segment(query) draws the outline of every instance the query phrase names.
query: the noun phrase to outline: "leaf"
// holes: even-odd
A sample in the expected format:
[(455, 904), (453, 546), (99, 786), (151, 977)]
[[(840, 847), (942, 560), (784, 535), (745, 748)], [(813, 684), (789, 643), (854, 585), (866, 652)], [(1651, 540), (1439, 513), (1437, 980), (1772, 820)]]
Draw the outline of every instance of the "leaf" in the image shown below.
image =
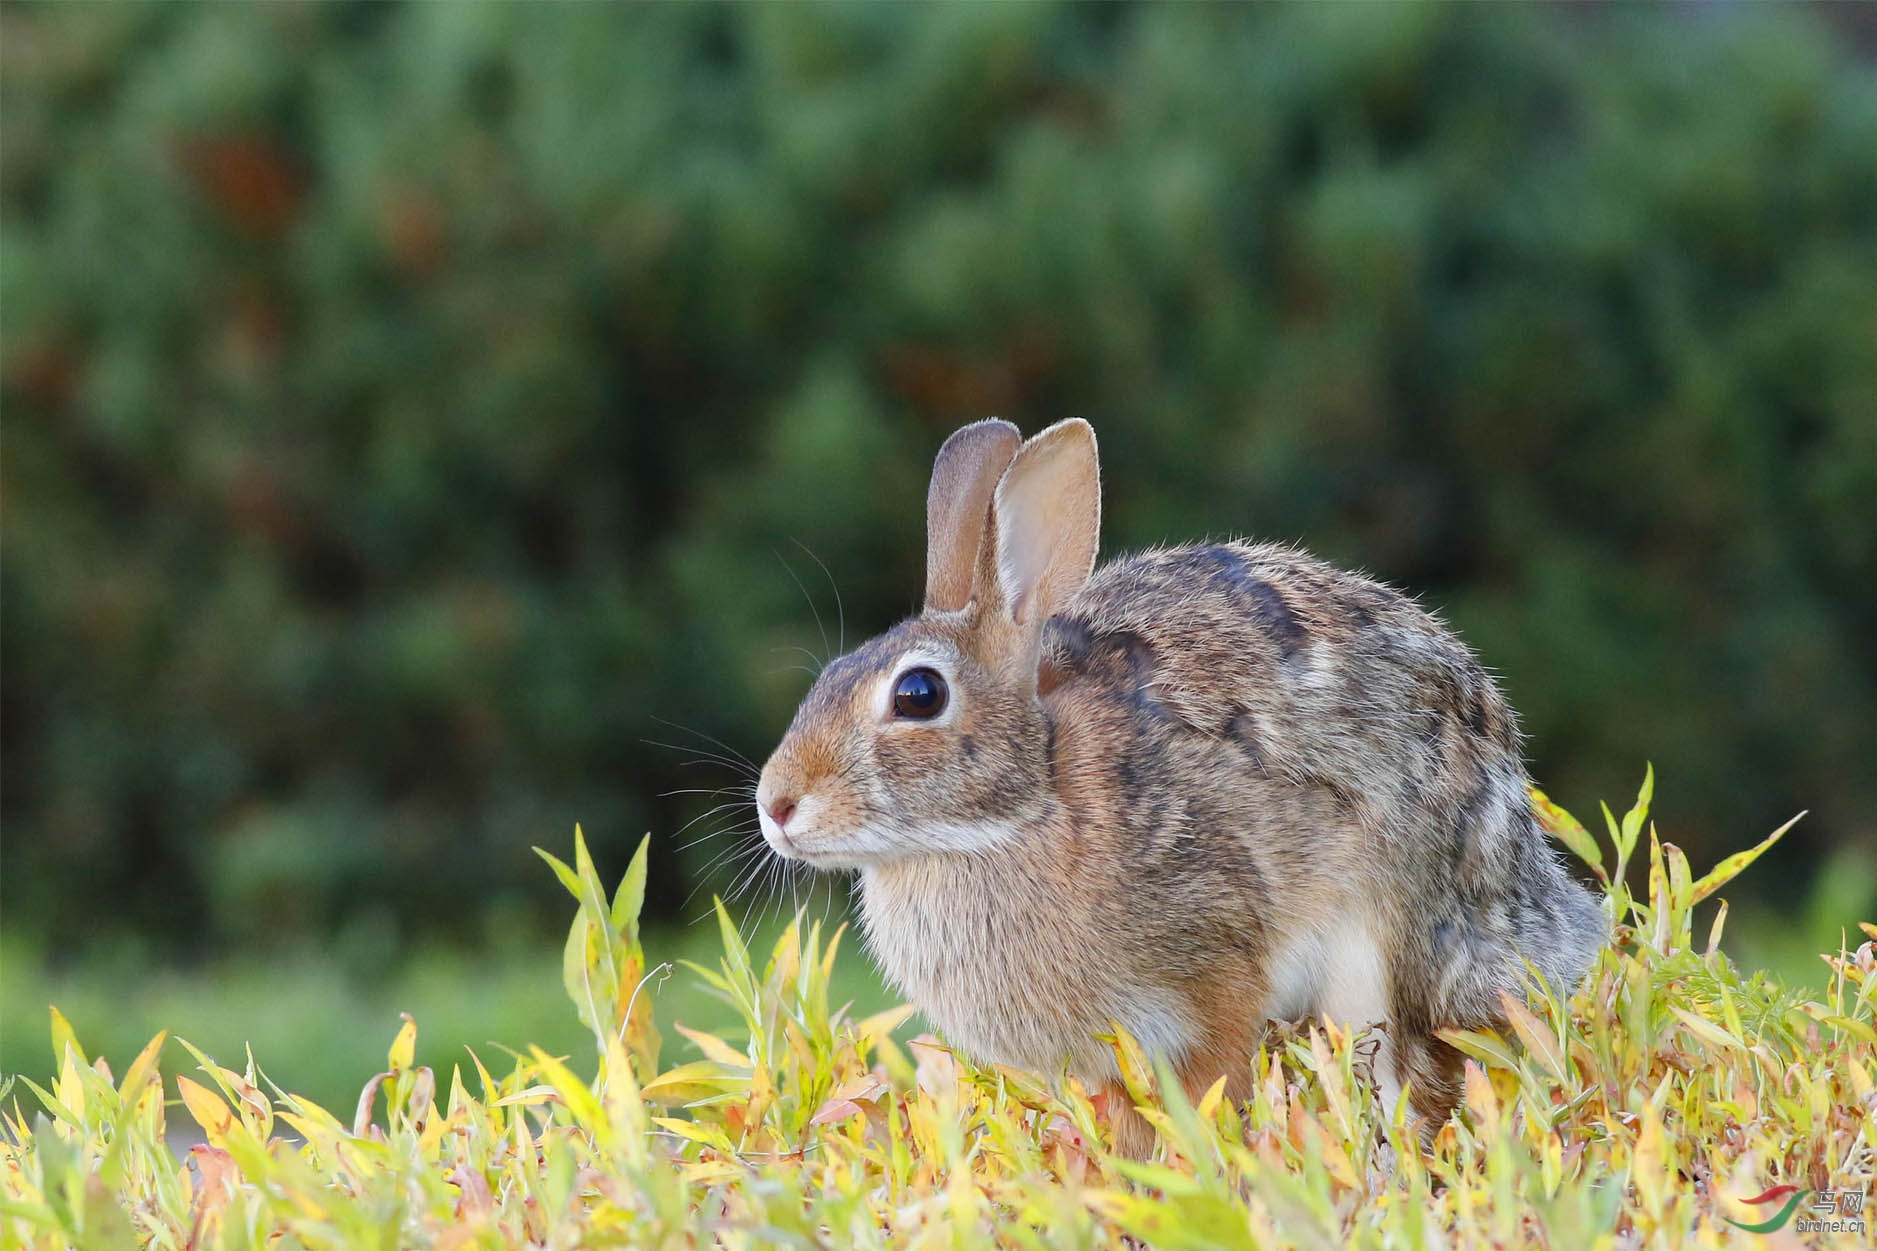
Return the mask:
[(699, 1031), (691, 1030), (677, 1023), (676, 1030), (700, 1049), (708, 1059), (724, 1066), (749, 1068), (750, 1064), (748, 1056), (740, 1052), (717, 1036)]
[(641, 841), (614, 896), (611, 913), (612, 922), (616, 930), (622, 933), (636, 933), (638, 919), (642, 910), (647, 878), (650, 834), (648, 833)]
[(1335, 1027), (1326, 1023), (1326, 1028), (1319, 1028), (1313, 1024), (1309, 1030), (1308, 1043), (1315, 1065), (1321, 1091), (1345, 1139), (1355, 1133), (1352, 1113), (1342, 1081), (1343, 1075), (1332, 1054), (1326, 1030)]
[(1801, 811), (1754, 847), (1733, 854), (1725, 858), (1708, 873), (1693, 884), (1693, 901), (1698, 904), (1737, 876), (1789, 831), (1807, 812)]
[(1567, 1064), (1557, 1037), (1548, 1025), (1531, 1012), (1527, 1005), (1505, 991), (1501, 991), (1499, 995), (1502, 1007), (1512, 1028), (1528, 1050), (1552, 1076), (1562, 1081), (1567, 1078)]
[(576, 1125), (591, 1133), (603, 1136), (609, 1129), (609, 1124), (591, 1087), (582, 1081), (558, 1059), (537, 1046), (530, 1046), (530, 1055), (538, 1069), (572, 1115)]
[(651, 1117), (651, 1122), (667, 1132), (728, 1154), (734, 1151), (734, 1147), (720, 1126), (685, 1119), (669, 1117)]
[(1519, 1066), (1517, 1060), (1500, 1039), (1494, 1035), (1456, 1028), (1436, 1030), (1435, 1034), (1462, 1052), (1483, 1064), (1488, 1063), (1516, 1072)]
[(49, 1006), (51, 1037), (54, 1064), (58, 1065), (64, 1063), (68, 1047), (77, 1054), (79, 1063), (83, 1064), (88, 1063), (83, 1051), (78, 1044), (75, 1033), (69, 1022), (56, 1006)]
[(610, 940), (616, 937), (612, 924), (611, 912), (603, 888), (580, 826), (576, 824), (575, 839), (575, 866), (581, 888), (579, 896), (583, 912), (608, 941), (601, 944), (604, 964), (610, 971), (612, 956)]
[(414, 1051), (417, 1034), (417, 1024), (409, 1012), (401, 1014), (403, 1023), (388, 1052), (388, 1067), (394, 1073), (404, 1072), (412, 1067), (414, 1060)]
[(578, 902), (582, 896), (581, 884), (577, 874), (561, 860), (541, 847), (536, 846), (532, 849), (551, 867), (563, 885)]
[(386, 1072), (374, 1075), (363, 1087), (355, 1112), (355, 1116), (352, 1128), (352, 1136), (356, 1138), (366, 1138), (371, 1132), (371, 1119), (378, 1091), (384, 1082), (393, 1075)]
[(1827, 1016), (1820, 1019), (1822, 1023), (1851, 1034), (1873, 1047), (1877, 1047), (1877, 1032), (1869, 1023), (1842, 1016)]
[(1665, 1164), (1666, 1146), (1661, 1115), (1652, 1101), (1642, 1108), (1640, 1129), (1632, 1151), (1631, 1180), (1645, 1209), (1653, 1215), (1661, 1211), (1669, 1183)]
[(1713, 918), (1705, 954), (1711, 958), (1718, 950), (1728, 912), (1728, 902), (1724, 898), (1719, 901), (1719, 905)]
[(127, 1071), (119, 1090), (120, 1097), (127, 1105), (134, 1102), (144, 1086), (156, 1075), (161, 1050), (168, 1037), (168, 1030), (159, 1032), (143, 1049)]
[(832, 1097), (823, 1103), (809, 1121), (810, 1125), (823, 1125), (848, 1119), (865, 1111), (858, 1103), (844, 1098)]
[[(212, 1146), (198, 1144), (190, 1149), (190, 1157), (198, 1171), (202, 1183), (197, 1190), (192, 1215), (192, 1223), (198, 1229), (232, 1197), (240, 1182), (240, 1172), (229, 1152)], [(205, 1089), (204, 1094), (213, 1099)]]
[(746, 1175), (744, 1168), (731, 1159), (683, 1164), (680, 1170), (685, 1181), (694, 1185), (707, 1187), (741, 1179)]
[(739, 1070), (729, 1069), (711, 1060), (699, 1060), (680, 1065), (646, 1082), (641, 1093), (645, 1099), (664, 1104), (681, 1104), (716, 1095), (739, 1092), (751, 1084), (752, 1072), (746, 1062)]
[(1144, 1050), (1130, 1032), (1117, 1022), (1110, 1021), (1111, 1035), (1096, 1035), (1099, 1040), (1109, 1042), (1114, 1053), (1121, 1081), (1130, 1098), (1136, 1105), (1155, 1103), (1156, 1090), (1152, 1068)]
[(564, 990), (574, 1005), (579, 1019), (591, 1030), (600, 1035), (610, 1033), (610, 1023), (603, 1020), (600, 1008), (602, 996), (592, 982), (588, 949), (594, 935), (594, 929), (583, 908), (571, 922), (562, 960), (562, 977)]
[(532, 1106), (554, 1099), (557, 1093), (551, 1085), (538, 1084), (521, 1089), (493, 1101), (489, 1106), (494, 1107), (523, 1106)]
[(1745, 1042), (1717, 1024), (1676, 1004), (1669, 1004), (1670, 1011), (1695, 1035), (1708, 1045), (1746, 1050)]
[(863, 1019), (854, 1026), (857, 1037), (872, 1040), (888, 1036), (897, 1031), (917, 1010), (914, 1004), (904, 1004), (897, 1007), (881, 1011)]
[(1542, 827), (1562, 842), (1575, 854), (1592, 868), (1599, 880), (1607, 884), (1609, 879), (1603, 867), (1601, 852), (1596, 840), (1574, 816), (1551, 800), (1544, 792), (1535, 786), (1530, 786), (1528, 791)]
[(1625, 864), (1630, 859), (1647, 818), (1652, 801), (1654, 785), (1653, 766), (1650, 762), (1646, 767), (1645, 777), (1634, 804), (1622, 820), (1617, 845), (1619, 856), (1619, 864)]
[(1662, 844), (1669, 884), (1669, 895), (1677, 911), (1685, 912), (1693, 906), (1691, 879), (1691, 873), (1685, 853), (1674, 843), (1666, 842)]
[(1464, 1062), (1463, 1076), (1464, 1101), (1472, 1114), (1476, 1125), (1483, 1129), (1495, 1126), (1499, 1118), (1500, 1105), (1495, 1091), (1483, 1068), (1477, 1063), (1470, 1059)]
[(219, 1096), (185, 1076), (176, 1077), (178, 1090), (188, 1111), (202, 1129), (211, 1144), (221, 1146), (233, 1123), (233, 1114)]

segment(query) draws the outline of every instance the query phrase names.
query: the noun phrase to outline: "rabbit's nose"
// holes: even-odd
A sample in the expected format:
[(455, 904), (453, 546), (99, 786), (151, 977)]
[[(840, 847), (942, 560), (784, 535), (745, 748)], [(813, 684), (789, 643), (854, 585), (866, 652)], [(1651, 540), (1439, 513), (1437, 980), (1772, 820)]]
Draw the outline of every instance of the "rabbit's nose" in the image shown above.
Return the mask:
[(768, 813), (778, 828), (784, 827), (795, 812), (797, 805), (796, 801), (793, 797), (782, 796), (772, 800), (768, 807)]

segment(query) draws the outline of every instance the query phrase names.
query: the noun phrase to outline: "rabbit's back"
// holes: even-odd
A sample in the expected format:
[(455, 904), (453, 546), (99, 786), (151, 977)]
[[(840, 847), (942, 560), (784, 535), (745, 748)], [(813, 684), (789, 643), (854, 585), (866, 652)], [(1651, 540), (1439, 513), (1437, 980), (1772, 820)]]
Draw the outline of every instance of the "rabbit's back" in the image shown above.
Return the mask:
[(1360, 901), (1412, 956), (1396, 965), (1429, 969), (1426, 997), (1482, 1021), (1497, 1012), (1497, 991), (1518, 985), (1524, 955), (1561, 985), (1579, 976), (1603, 931), (1600, 913), (1555, 861), (1532, 815), (1514, 714), (1473, 654), (1429, 612), (1382, 584), (1277, 544), (1219, 543), (1147, 551), (1103, 565), (1047, 627), (1039, 687), (1063, 734), (1078, 720), (1107, 719), (1096, 740), (1104, 757), (1066, 766), (1120, 778), (1109, 790), (1132, 791), (1118, 818), (1149, 879), (1175, 869), (1190, 902), (1194, 874), (1226, 875), (1214, 897), (1228, 907), (1231, 892), (1271, 895), (1279, 908), (1329, 912), (1336, 883), (1360, 882), (1370, 898)]
[(1130, 677), (1147, 688), (1141, 698), (1195, 734), (1235, 741), (1256, 766), (1290, 780), (1331, 785), (1352, 799), (1391, 809), (1421, 802), (1479, 764), (1517, 762), (1519, 737), (1513, 713), (1469, 650), (1433, 616), (1393, 589), (1286, 547), (1268, 544), (1223, 543), (1150, 550), (1100, 567), (1050, 627), (1045, 641), (1043, 688), (1117, 650), (1126, 653)]

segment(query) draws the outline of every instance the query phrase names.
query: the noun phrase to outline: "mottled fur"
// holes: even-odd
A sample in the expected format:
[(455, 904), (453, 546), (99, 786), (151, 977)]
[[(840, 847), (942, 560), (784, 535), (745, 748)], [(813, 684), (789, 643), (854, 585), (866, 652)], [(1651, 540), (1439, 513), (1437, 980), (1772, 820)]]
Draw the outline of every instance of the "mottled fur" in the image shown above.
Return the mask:
[[(1069, 421), (1021, 445), (1006, 423), (979, 423), (953, 436), (934, 471), (928, 585), (943, 600), (827, 667), (764, 772), (758, 796), (764, 831), (778, 851), (825, 867), (858, 868), (867, 944), (883, 968), (952, 1042), (974, 1057), (1115, 1084), (1112, 1053), (1094, 1038), (1117, 1021), (1172, 1062), (1195, 1093), (1225, 1074), (1231, 1094), (1246, 1093), (1250, 1055), (1273, 1014), (1386, 1012), (1386, 1085), (1410, 1082), (1417, 1111), (1443, 1119), (1457, 1095), (1458, 1055), (1431, 1031), (1500, 1021), (1499, 991), (1521, 994), (1528, 958), (1558, 987), (1574, 984), (1606, 932), (1602, 912), (1552, 856), (1528, 802), (1515, 716), (1481, 665), (1437, 619), (1397, 592), (1284, 547), (1235, 541), (1148, 551), (1090, 570), (1098, 521), (1093, 432)], [(893, 717), (890, 683), (914, 661), (941, 671), (951, 702), (934, 722)], [(1123, 1125), (1129, 1150), (1148, 1145), (1138, 1119)], [(770, 817), (779, 799), (795, 803), (785, 829)]]

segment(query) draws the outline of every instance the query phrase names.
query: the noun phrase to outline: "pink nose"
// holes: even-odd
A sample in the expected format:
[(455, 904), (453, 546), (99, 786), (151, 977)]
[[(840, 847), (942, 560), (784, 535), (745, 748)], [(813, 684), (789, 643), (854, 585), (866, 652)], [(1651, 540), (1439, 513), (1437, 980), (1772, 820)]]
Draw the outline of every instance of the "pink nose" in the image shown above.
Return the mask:
[(778, 797), (769, 806), (769, 815), (779, 829), (785, 826), (796, 810), (797, 804), (793, 798), (785, 797)]

